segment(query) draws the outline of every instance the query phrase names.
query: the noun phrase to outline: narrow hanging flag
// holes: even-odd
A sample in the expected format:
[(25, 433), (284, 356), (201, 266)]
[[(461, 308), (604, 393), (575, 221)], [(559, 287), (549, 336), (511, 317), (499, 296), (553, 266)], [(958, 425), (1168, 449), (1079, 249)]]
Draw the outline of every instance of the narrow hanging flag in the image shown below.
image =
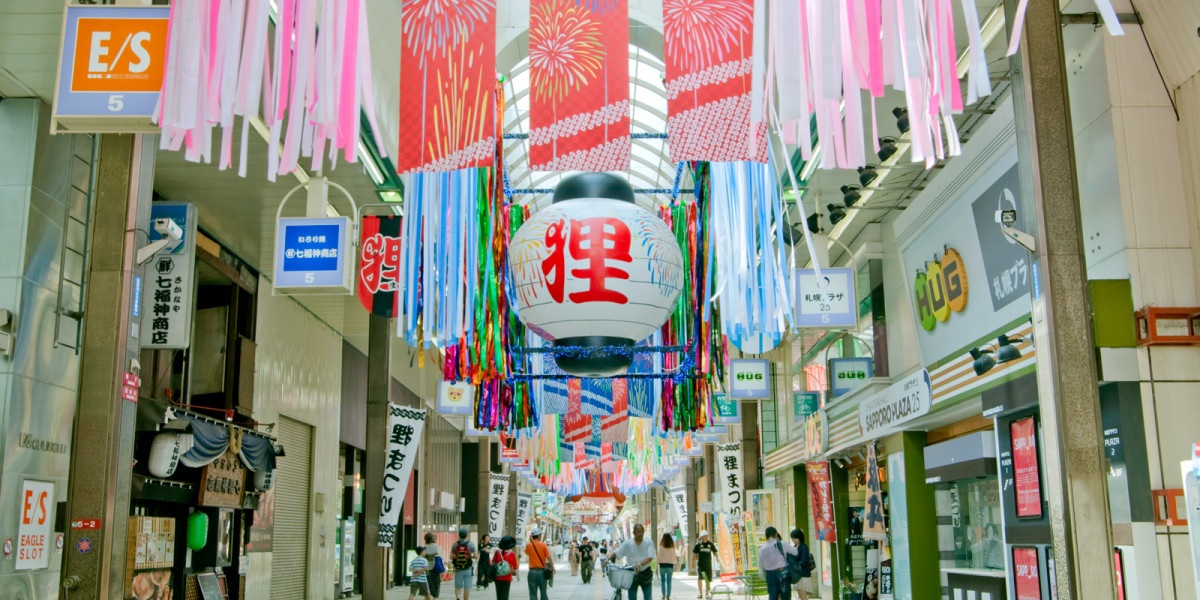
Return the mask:
[(510, 479), (510, 474), (489, 473), (488, 527), (488, 535), (494, 539), (502, 534), (505, 530), (505, 523), (507, 512), (507, 504)]
[(362, 305), (372, 314), (389, 318), (398, 316), (402, 287), (400, 274), (401, 238), (402, 219), (397, 216), (363, 216), (361, 226), (361, 237), (358, 282), (358, 296)]
[(496, 0), (405, 0), (402, 4), (400, 118), (400, 141), (396, 167), (399, 173), (449, 171), (466, 168), (492, 166), (496, 152), (495, 103)]
[(391, 548), (399, 514), (401, 511), (415, 459), (421, 447), (420, 442), (425, 422), (426, 410), (400, 406), (389, 403), (388, 430), (389, 443), (382, 485), (383, 492), (379, 525), (379, 535), (378, 546)]
[(607, 2), (582, 2), (578, 0), (531, 0), (529, 46), (531, 91), (530, 112), (531, 129), (529, 154), (531, 169), (553, 171), (626, 171), (630, 168), (629, 23), (627, 0), (614, 0)]
[(663, 0), (663, 26), (670, 157), (673, 162), (700, 160), (718, 162), (748, 161), (765, 162), (767, 156), (766, 119), (758, 120), (751, 132), (752, 95), (754, 0)]

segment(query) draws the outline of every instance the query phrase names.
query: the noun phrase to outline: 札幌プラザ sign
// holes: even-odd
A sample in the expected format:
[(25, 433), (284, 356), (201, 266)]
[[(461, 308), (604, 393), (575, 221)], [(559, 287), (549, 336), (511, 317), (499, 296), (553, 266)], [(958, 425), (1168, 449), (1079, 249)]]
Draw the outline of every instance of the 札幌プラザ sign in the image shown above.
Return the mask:
[(928, 413), (931, 407), (931, 381), (927, 370), (923, 369), (894, 383), (882, 392), (863, 401), (859, 407), (859, 421), (863, 436), (868, 438), (877, 437), (881, 432), (886, 432), (899, 425)]

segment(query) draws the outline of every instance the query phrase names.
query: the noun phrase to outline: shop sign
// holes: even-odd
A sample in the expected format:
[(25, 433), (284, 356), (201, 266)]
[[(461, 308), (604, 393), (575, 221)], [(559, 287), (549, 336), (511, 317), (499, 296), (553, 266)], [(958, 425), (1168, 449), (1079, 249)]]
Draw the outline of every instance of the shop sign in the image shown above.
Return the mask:
[(815, 527), (814, 540), (835, 543), (836, 536), (830, 475), (828, 462), (810, 462), (806, 466), (810, 500)]
[(52, 512), (55, 506), (54, 483), (25, 479), (19, 503), (20, 517), (18, 531), (14, 569), (19, 570), (43, 569), (48, 568), (53, 521)]
[(866, 465), (866, 495), (865, 502), (863, 535), (864, 539), (887, 542), (887, 532), (885, 526), (884, 509), (877, 457), (877, 452), (874, 442), (868, 446)]
[[(153, 257), (147, 265), (148, 281), (142, 296), (144, 305), (141, 318), (142, 348), (179, 349), (189, 347), (194, 309), (195, 278), (195, 246), (197, 214), (193, 205), (186, 203), (156, 203), (151, 204), (151, 220), (170, 219), (182, 232), (179, 243), (168, 246)], [(157, 228), (151, 227), (148, 241), (155, 242), (163, 238)]]
[(729, 397), (736, 399), (770, 399), (770, 370), (769, 361), (754, 359), (739, 359), (731, 361), (731, 381)]
[(200, 480), (200, 488), (198, 498), (198, 505), (205, 506), (235, 508), (241, 508), (243, 499), (246, 474), (246, 468), (237, 455), (231, 449), (227, 449), (223, 454), (214, 461), (203, 468)]
[(827, 439), (826, 424), (822, 413), (818, 411), (807, 418), (804, 424), (805, 447), (804, 452), (805, 457), (810, 458), (819, 456), (825, 452)]
[(810, 416), (818, 411), (820, 407), (820, 392), (803, 391), (805, 392), (793, 392), (794, 416), (794, 423), (803, 423)]
[(739, 519), (744, 509), (744, 492), (741, 447), (739, 443), (717, 445), (717, 456), (721, 491), (726, 501), (722, 504), (735, 519)]
[(163, 83), (170, 7), (141, 7), (79, 6), (67, 5), (53, 110), (55, 119), (74, 131), (128, 132), (154, 130), (151, 121)]
[(794, 277), (796, 289), (795, 317), (797, 326), (820, 328), (852, 327), (857, 324), (857, 304), (854, 284), (855, 280), (854, 270), (848, 268), (822, 268), (819, 278), (815, 270), (797, 269)]
[(359, 257), (357, 292), (361, 304), (371, 313), (388, 318), (399, 316), (399, 306), (402, 289), (400, 257), (401, 259), (402, 219), (397, 216), (363, 216), (360, 227), (361, 234)]
[(1016, 600), (1042, 600), (1039, 570), (1038, 550), (1033, 547), (1013, 547), (1013, 569), (1015, 584)]
[(969, 291), (966, 264), (958, 251), (952, 248), (947, 248), (940, 259), (926, 264), (925, 270), (917, 274), (914, 283), (914, 305), (916, 309), (918, 321), (924, 330), (932, 331), (939, 322), (945, 323), (950, 317), (952, 312), (962, 313), (966, 308)]
[(717, 422), (723, 425), (732, 424), (738, 424), (741, 422), (740, 405), (740, 401), (726, 394), (718, 393), (713, 396), (714, 403), (717, 413)]
[(504, 474), (490, 473), (489, 478), (488, 524), (488, 533), (492, 539), (497, 539), (505, 530), (505, 521), (510, 475)]
[(442, 415), (472, 415), (474, 411), (474, 388), (469, 382), (463, 381), (456, 382), (442, 381), (438, 383), (438, 391), (437, 412)]
[(1013, 421), (1010, 425), (1012, 444), (1012, 455), (1015, 475), (1016, 515), (1021, 518), (1038, 518), (1042, 516), (1042, 500), (1040, 486), (1040, 471), (1038, 458), (1036, 424), (1034, 416)]
[(410, 487), (410, 476), (418, 453), (421, 447), (420, 443), (426, 419), (426, 409), (405, 407), (389, 403), (388, 432), (388, 451), (382, 483), (382, 496), (378, 543), (379, 547), (391, 547), (399, 514), (402, 510), (402, 505), (409, 502), (405, 495)]
[(830, 379), (830, 389), (833, 397), (841, 396), (863, 386), (874, 377), (873, 368), (873, 360), (869, 357), (852, 357), (850, 358), (834, 358), (829, 360), (828, 372)]
[(348, 233), (351, 229), (350, 219), (343, 217), (330, 218), (280, 218), (277, 224), (274, 264), (274, 286), (277, 291), (293, 293), (349, 293), (351, 284), (351, 261), (347, 261)]
[(995, 218), (999, 211), (1009, 209), (1019, 209), (1020, 182), (1017, 167), (1013, 166), (972, 203), (972, 213), (981, 251), (983, 265), (990, 294), (993, 310), (997, 311), (1030, 293), (1031, 283), (1029, 253), (1014, 240), (1003, 234)]
[(858, 408), (860, 427), (865, 438), (875, 438), (899, 425), (927, 414), (931, 407), (931, 380), (927, 370), (923, 369), (894, 383), (882, 392), (864, 400)]
[(499, 440), (500, 456), (499, 463), (514, 463), (520, 461), (519, 451), (517, 447), (517, 437), (508, 436), (504, 433), (499, 433)]

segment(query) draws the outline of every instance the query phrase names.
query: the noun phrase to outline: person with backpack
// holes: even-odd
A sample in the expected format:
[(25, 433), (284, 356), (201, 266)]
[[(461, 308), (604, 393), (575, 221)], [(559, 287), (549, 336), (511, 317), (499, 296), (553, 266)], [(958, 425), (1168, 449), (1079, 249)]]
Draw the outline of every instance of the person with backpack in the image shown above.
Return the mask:
[(450, 561), (454, 569), (454, 580), (456, 600), (468, 600), (470, 592), (474, 584), (474, 575), (473, 568), (476, 551), (476, 546), (468, 539), (469, 531), (465, 528), (459, 528), (458, 533), (458, 539), (452, 547), (449, 555)]
[(519, 564), (517, 556), (514, 550), (517, 544), (515, 539), (511, 536), (502, 536), (497, 549), (491, 558), (491, 566), (492, 578), (495, 583), (497, 600), (508, 600), (513, 579), (518, 578)]
[(765, 530), (766, 543), (762, 545), (759, 551), (759, 567), (767, 585), (769, 600), (787, 600), (790, 595), (789, 556), (794, 557), (797, 553), (797, 549), (789, 543), (783, 542), (781, 536), (776, 528), (769, 525)]
[(425, 549), (424, 557), (429, 561), (428, 579), (428, 586), (430, 595), (435, 599), (440, 597), (441, 576), (446, 570), (440, 547), (436, 542), (436, 538), (435, 534), (431, 532), (424, 533)]
[(816, 593), (812, 575), (816, 567), (815, 559), (805, 541), (805, 535), (802, 529), (792, 529), (790, 535), (793, 544), (797, 549), (797, 555), (795, 562), (798, 567), (799, 581), (792, 581), (792, 589), (797, 592), (798, 600), (808, 600), (808, 593)]

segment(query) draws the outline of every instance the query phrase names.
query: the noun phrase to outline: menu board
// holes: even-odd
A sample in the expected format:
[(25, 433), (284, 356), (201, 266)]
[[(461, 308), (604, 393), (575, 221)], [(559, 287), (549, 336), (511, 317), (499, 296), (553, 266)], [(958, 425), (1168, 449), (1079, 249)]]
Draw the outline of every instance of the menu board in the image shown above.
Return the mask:
[(208, 465), (204, 467), (202, 471), (198, 502), (199, 506), (209, 506), (235, 508), (241, 508), (247, 471), (237, 454), (228, 449), (224, 454)]
[(1038, 550), (1033, 547), (1013, 547), (1013, 569), (1015, 584), (1016, 600), (1042, 600), (1039, 571)]
[(1012, 422), (1010, 426), (1016, 499), (1016, 515), (1020, 518), (1040, 518), (1042, 514), (1042, 498), (1040, 486), (1040, 472), (1037, 445), (1037, 429), (1034, 417), (1030, 416)]

